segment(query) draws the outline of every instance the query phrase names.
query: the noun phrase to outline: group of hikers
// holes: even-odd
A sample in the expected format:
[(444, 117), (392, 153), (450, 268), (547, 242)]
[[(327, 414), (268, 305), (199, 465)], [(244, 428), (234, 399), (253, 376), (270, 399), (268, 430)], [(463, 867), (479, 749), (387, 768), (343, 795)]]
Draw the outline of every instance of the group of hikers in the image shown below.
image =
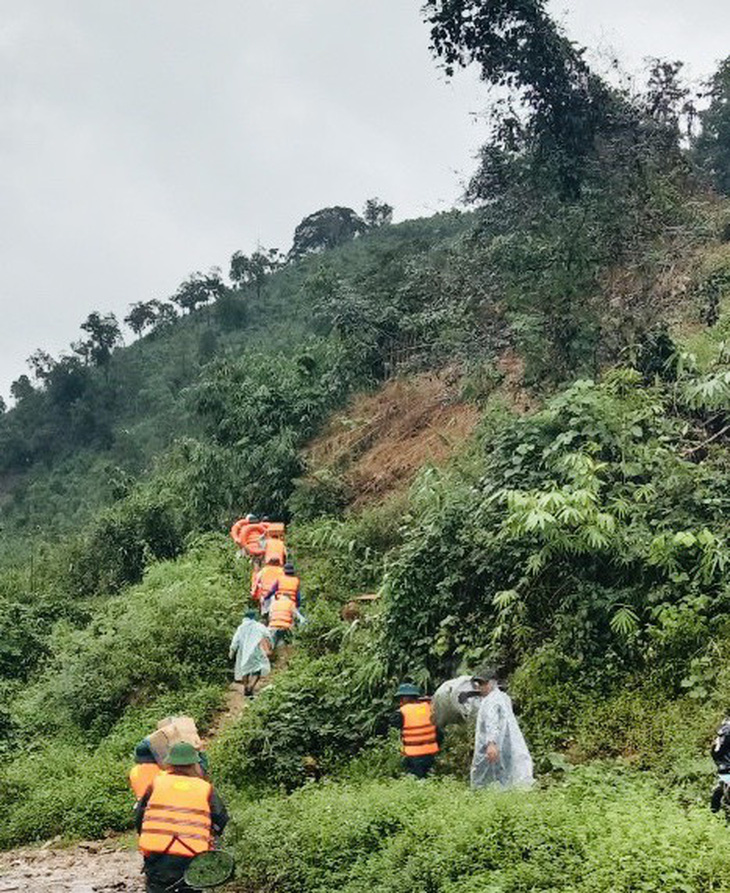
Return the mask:
[[(190, 891), (183, 878), (193, 857), (211, 850), (228, 822), (226, 807), (208, 778), (208, 761), (194, 722), (190, 717), (167, 717), (137, 747), (129, 781), (136, 798), (135, 817), (148, 893), (160, 893), (167, 890)], [(448, 724), (476, 717), (475, 749), (471, 773), (472, 787), (528, 785), (532, 783), (532, 762), (507, 694), (500, 689), (494, 669), (486, 666), (475, 673), (445, 682), (430, 699), (413, 683), (403, 682), (394, 693), (399, 706), (390, 719), (390, 726), (399, 730), (405, 772), (423, 780), (433, 769)], [(247, 609), (231, 640), (229, 658), (234, 661), (234, 678), (246, 697), (254, 697), (258, 681), (271, 672), (271, 657), (297, 623), (303, 623), (301, 583), (286, 548), (284, 524), (247, 515), (232, 526), (230, 533), (241, 554), (250, 560), (252, 567), (250, 598), (257, 610)]]
[(247, 515), (233, 524), (229, 535), (239, 548), (239, 555), (248, 557), (252, 564), (251, 599), (258, 608), (258, 615), (254, 609), (247, 610), (231, 641), (229, 658), (235, 659), (234, 680), (243, 685), (245, 696), (253, 697), (260, 678), (271, 673), (270, 656), (277, 647), (287, 642), (294, 626), (307, 622), (300, 610), (302, 599), (301, 582), (290, 559), (285, 542), (285, 524)]
[[(148, 893), (194, 890), (185, 883), (185, 872), (197, 854), (210, 852), (229, 819), (224, 804), (208, 778), (208, 761), (194, 722), (190, 717), (167, 717), (137, 747), (129, 781), (136, 798), (135, 817)], [(442, 745), (446, 725), (474, 721), (474, 745), (470, 776), (472, 787), (530, 787), (533, 782), (533, 766), (530, 752), (515, 716), (509, 695), (500, 688), (496, 668), (486, 665), (473, 673), (445, 681), (429, 698), (413, 682), (402, 682), (394, 694), (399, 707), (390, 717), (389, 726), (399, 731), (404, 772), (422, 780), (432, 772)], [(231, 527), (231, 537), (252, 566), (250, 598), (258, 610), (247, 610), (231, 641), (229, 658), (235, 660), (234, 677), (247, 697), (253, 697), (258, 681), (271, 672), (270, 656), (287, 640), (296, 623), (306, 622), (300, 610), (302, 599), (301, 584), (286, 548), (284, 524), (246, 515)], [(724, 807), (730, 816), (730, 718), (720, 728), (712, 753), (718, 766), (719, 780), (711, 800), (714, 812)]]

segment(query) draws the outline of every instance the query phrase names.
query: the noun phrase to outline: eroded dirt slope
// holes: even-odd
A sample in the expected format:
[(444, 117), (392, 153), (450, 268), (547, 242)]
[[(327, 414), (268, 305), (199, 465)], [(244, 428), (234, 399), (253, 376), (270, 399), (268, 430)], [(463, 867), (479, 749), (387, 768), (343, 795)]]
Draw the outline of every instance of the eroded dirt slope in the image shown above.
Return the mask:
[(480, 414), (475, 406), (459, 400), (458, 389), (448, 375), (422, 375), (409, 379), (393, 379), (375, 393), (356, 397), (344, 411), (334, 416), (323, 433), (307, 449), (307, 462), (313, 470), (327, 468), (344, 479), (353, 493), (353, 505), (357, 506), (407, 487), (424, 464), (443, 464), (472, 434)]

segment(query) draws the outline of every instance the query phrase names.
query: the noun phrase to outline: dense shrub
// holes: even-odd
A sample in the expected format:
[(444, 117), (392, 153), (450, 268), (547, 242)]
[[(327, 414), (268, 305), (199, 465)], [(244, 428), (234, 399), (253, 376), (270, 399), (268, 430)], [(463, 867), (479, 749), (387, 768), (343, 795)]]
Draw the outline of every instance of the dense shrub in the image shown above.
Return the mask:
[(15, 709), (22, 732), (50, 733), (80, 729), (88, 742), (103, 739), (129, 704), (142, 704), (167, 692), (181, 692), (206, 680), (223, 682), (227, 674), (227, 645), (240, 614), (231, 569), (226, 565), (230, 559), (222, 539), (209, 542), (201, 558), (195, 552), (178, 562), (159, 564), (149, 570), (144, 583), (109, 601), (95, 615), (91, 623), (81, 630), (60, 626), (52, 638), (43, 673), (27, 688)]
[(623, 777), (599, 769), (574, 773), (566, 786), (534, 793), (469, 792), (454, 781), (418, 783), (410, 779), (357, 786), (330, 784), (310, 787), (287, 798), (267, 798), (257, 804), (240, 804), (236, 810), (236, 825), (230, 835), (238, 855), (239, 883), (247, 893), (264, 889), (293, 893), (321, 893), (335, 889), (348, 893), (396, 891), (400, 893), (488, 893), (525, 893), (537, 890), (562, 890), (571, 893), (604, 893), (677, 890), (710, 891), (730, 889), (724, 826), (705, 810), (681, 808), (659, 788), (631, 776)]

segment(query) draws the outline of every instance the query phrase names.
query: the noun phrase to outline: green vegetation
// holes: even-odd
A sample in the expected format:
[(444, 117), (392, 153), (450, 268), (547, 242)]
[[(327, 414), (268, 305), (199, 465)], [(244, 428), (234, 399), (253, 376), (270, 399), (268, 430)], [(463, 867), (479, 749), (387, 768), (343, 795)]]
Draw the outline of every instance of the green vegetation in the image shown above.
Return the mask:
[[(348, 208), (325, 208), (302, 220), (289, 255), (270, 248), (232, 256), (229, 286), (217, 270), (190, 275), (167, 304), (137, 302), (127, 318), (140, 340), (121, 350), (110, 317), (91, 313), (72, 358), (34, 354), (35, 384), (23, 376), (14, 384), (15, 407), (0, 415), (3, 529), (0, 533), (0, 749), (0, 805), (13, 816), (0, 830), (2, 846), (58, 834), (93, 835), (130, 826), (130, 799), (124, 778), (132, 748), (162, 714), (185, 709), (206, 729), (221, 702), (227, 677), (226, 646), (244, 605), (249, 573), (222, 534), (238, 513), (254, 511), (282, 517), (304, 585), (306, 624), (285, 667), (210, 747), (214, 778), (232, 802), (242, 889), (483, 892), (492, 891), (725, 890), (724, 828), (705, 809), (712, 771), (706, 746), (730, 699), (730, 511), (730, 272), (726, 204), (707, 189), (726, 191), (725, 62), (716, 76), (700, 134), (684, 137), (688, 95), (677, 63), (655, 63), (641, 94), (606, 85), (549, 19), (542, 3), (470, 3), (426, 3), (434, 50), (449, 68), (475, 61), (489, 83), (516, 89), (524, 114), (504, 105), (469, 191), (478, 208), (393, 225), (390, 206), (373, 198), (361, 218)], [(391, 377), (427, 371), (448, 375), (483, 414), (477, 433), (445, 468), (424, 467), (409, 490), (356, 510), (331, 470), (307, 466), (303, 449), (347, 399)], [(470, 794), (464, 784), (470, 749), (468, 729), (450, 729), (434, 782), (397, 781), (399, 753), (386, 724), (394, 683), (405, 676), (429, 687), (488, 658), (507, 674), (542, 783), (532, 794)], [(380, 594), (372, 603), (351, 603), (363, 593)]]
[(312, 787), (286, 799), (270, 798), (242, 808), (234, 832), (243, 891), (276, 889), (291, 893), (332, 890), (413, 893), (430, 890), (464, 893), (519, 893), (536, 890), (585, 891), (710, 891), (730, 889), (727, 878), (726, 830), (705, 811), (683, 809), (654, 785), (596, 769), (576, 772), (568, 783), (537, 794), (468, 793), (454, 780), (420, 784), (410, 779), (365, 784)]

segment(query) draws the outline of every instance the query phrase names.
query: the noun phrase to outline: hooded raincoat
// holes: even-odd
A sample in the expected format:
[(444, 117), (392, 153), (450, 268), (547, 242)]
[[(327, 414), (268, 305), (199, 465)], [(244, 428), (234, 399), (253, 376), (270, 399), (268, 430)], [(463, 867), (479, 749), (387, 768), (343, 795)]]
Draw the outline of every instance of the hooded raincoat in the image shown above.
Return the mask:
[(269, 675), (271, 667), (269, 659), (261, 646), (262, 641), (266, 639), (271, 643), (271, 636), (266, 626), (251, 618), (245, 618), (234, 633), (230, 647), (230, 656), (236, 658), (234, 672), (235, 681), (241, 681), (245, 676), (257, 674), (263, 676)]
[[(527, 745), (514, 715), (511, 698), (496, 686), (482, 701), (477, 715), (474, 753), (471, 771), (471, 788), (481, 788), (491, 784), (498, 784), (503, 787), (520, 786), (530, 786), (533, 782), (533, 764)], [(496, 744), (499, 754), (497, 761), (491, 764), (486, 755), (487, 746), (491, 743)]]

